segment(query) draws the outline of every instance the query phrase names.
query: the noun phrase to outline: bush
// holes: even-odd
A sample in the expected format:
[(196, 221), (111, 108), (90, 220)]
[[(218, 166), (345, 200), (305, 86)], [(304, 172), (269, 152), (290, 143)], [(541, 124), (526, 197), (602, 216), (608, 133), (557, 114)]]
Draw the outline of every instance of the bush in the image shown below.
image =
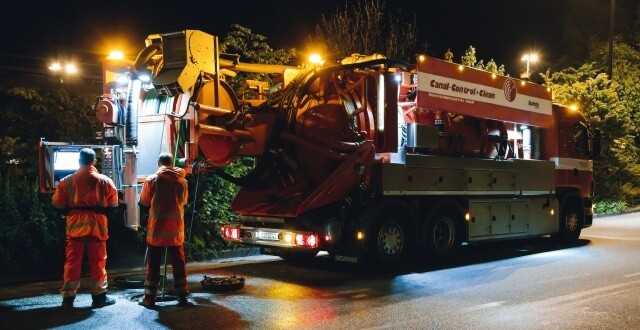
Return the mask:
[(26, 272), (31, 273), (39, 273), (44, 276), (60, 272), (64, 255), (65, 223), (56, 210), (51, 206), (49, 197), (40, 195), (37, 189), (36, 180), (32, 177), (5, 176), (0, 177), (0, 185), (4, 192), (0, 197), (0, 211), (3, 216), (0, 219), (0, 269), (4, 269), (13, 274)]
[[(231, 211), (231, 204), (238, 190), (237, 186), (211, 173), (196, 175), (189, 176), (189, 188), (190, 198), (185, 210), (185, 226), (186, 234), (185, 246), (188, 260), (203, 260), (217, 257), (221, 250), (232, 248), (221, 237), (220, 227), (233, 221), (238, 217)], [(243, 158), (226, 167), (224, 171), (231, 176), (240, 177), (247, 174), (252, 166), (252, 160), (248, 158)], [(198, 187), (196, 197), (196, 182)], [(194, 212), (194, 202), (196, 207)]]
[(626, 202), (622, 200), (600, 200), (595, 202), (595, 210), (594, 210), (596, 214), (618, 214), (624, 212), (628, 206)]

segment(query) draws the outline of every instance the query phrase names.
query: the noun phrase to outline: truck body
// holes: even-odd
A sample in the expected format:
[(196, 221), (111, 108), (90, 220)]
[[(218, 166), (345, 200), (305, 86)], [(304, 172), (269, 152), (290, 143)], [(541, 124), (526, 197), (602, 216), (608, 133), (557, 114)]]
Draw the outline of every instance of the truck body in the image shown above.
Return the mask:
[[(585, 119), (578, 111), (552, 103), (550, 90), (536, 84), (419, 55), (415, 66), (378, 56), (352, 56), (327, 67), (294, 67), (243, 63), (219, 53), (217, 37), (192, 29), (181, 32), (148, 36), (145, 47), (126, 71), (109, 75), (127, 77), (120, 86), (117, 78), (105, 84), (105, 93), (96, 106), (97, 116), (104, 123), (103, 138), (106, 145), (116, 145), (122, 161), (114, 175), (120, 175), (128, 225), (138, 226), (136, 203), (140, 182), (155, 166), (155, 157), (161, 151), (172, 151), (189, 172), (209, 171), (241, 185), (232, 207), (240, 222), (220, 228), (224, 240), (261, 247), (285, 258), (310, 258), (321, 250), (330, 252), (336, 260), (355, 261), (370, 258), (386, 263), (396, 263), (409, 254), (444, 257), (462, 243), (552, 235), (575, 241), (592, 220), (592, 137)], [(264, 94), (264, 85), (258, 82), (255, 97), (237, 96), (226, 81), (239, 72), (267, 73), (281, 82), (281, 88), (274, 93)], [(239, 157), (255, 157), (255, 166), (247, 176), (237, 179), (215, 171)], [(55, 159), (45, 149), (42, 168), (55, 180)]]

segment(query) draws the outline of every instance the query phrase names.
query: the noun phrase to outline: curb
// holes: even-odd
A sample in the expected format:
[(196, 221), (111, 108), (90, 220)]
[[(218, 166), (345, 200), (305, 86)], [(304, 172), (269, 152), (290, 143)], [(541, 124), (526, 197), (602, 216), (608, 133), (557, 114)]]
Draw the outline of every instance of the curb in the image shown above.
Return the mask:
[(635, 208), (630, 208), (624, 211), (619, 213), (603, 214), (594, 214), (594, 218), (604, 218), (622, 215), (636, 213), (640, 213), (640, 207), (633, 207)]

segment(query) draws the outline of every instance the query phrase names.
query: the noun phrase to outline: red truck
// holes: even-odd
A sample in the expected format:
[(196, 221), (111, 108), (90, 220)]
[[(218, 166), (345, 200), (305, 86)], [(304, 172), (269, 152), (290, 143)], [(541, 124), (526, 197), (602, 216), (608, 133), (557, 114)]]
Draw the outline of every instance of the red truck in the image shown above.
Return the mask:
[[(140, 180), (154, 168), (154, 155), (161, 151), (173, 151), (189, 171), (215, 170), (240, 157), (255, 157), (255, 167), (246, 177), (236, 178), (218, 173), (241, 186), (232, 206), (240, 221), (221, 228), (223, 238), (230, 242), (261, 247), (286, 259), (313, 258), (322, 249), (341, 261), (358, 261), (368, 257), (383, 263), (397, 263), (409, 254), (439, 257), (447, 256), (463, 243), (552, 235), (576, 241), (582, 228), (592, 225), (592, 157), (594, 140), (584, 117), (575, 109), (552, 103), (551, 91), (543, 86), (421, 55), (414, 66), (379, 56), (354, 56), (325, 67), (294, 67), (245, 63), (219, 53), (217, 37), (195, 30), (149, 36), (135, 61), (123, 71), (106, 75), (105, 94), (96, 106), (98, 117), (104, 124), (103, 138), (111, 153), (117, 149), (116, 171), (132, 227), (137, 225), (136, 202)], [(264, 83), (248, 81), (255, 95), (237, 96), (226, 80), (236, 74), (248, 72), (275, 75), (283, 87), (267, 96)], [(42, 186), (55, 187), (55, 155), (66, 147), (43, 147), (43, 172), (52, 173)]]

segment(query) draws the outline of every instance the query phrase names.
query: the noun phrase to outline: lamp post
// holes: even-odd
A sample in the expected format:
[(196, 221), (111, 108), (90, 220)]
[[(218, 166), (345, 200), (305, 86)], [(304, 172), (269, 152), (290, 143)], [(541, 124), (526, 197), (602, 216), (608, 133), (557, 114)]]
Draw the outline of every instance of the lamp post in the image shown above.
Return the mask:
[(539, 57), (538, 53), (532, 52), (528, 52), (530, 53), (526, 53), (521, 57), (521, 61), (522, 61), (526, 63), (525, 71), (522, 75), (521, 73), (521, 78), (526, 79), (530, 79), (531, 71), (531, 65), (536, 63), (539, 61)]
[(64, 83), (64, 77), (71, 77), (75, 76), (79, 74), (79, 69), (76, 63), (72, 62), (67, 62), (63, 65), (60, 61), (54, 61), (49, 64), (48, 69), (53, 75), (59, 78), (59, 83)]
[(610, 0), (609, 20), (609, 24), (608, 57), (608, 71), (609, 79), (613, 80), (613, 67), (614, 45), (614, 39), (615, 17), (615, 0)]

